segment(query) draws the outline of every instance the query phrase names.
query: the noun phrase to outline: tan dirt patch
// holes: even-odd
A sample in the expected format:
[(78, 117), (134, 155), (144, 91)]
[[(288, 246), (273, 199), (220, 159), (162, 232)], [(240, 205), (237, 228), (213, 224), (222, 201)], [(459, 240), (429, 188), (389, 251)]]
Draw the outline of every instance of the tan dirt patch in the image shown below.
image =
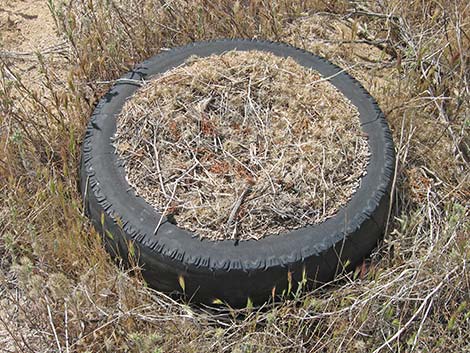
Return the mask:
[(0, 7), (0, 27), (2, 42), (5, 48), (21, 52), (40, 50), (47, 47), (54, 45), (59, 41), (56, 33), (54, 21), (50, 14), (46, 1), (42, 0), (30, 1), (8, 1)]
[(66, 53), (67, 47), (65, 41), (60, 38), (57, 33), (53, 17), (52, 17), (46, 1), (42, 0), (18, 1), (20, 0), (7, 0), (0, 8), (0, 59), (5, 60), (13, 70), (22, 75), (23, 82), (29, 89), (40, 89), (40, 83), (42, 80), (41, 66), (38, 59), (38, 54), (41, 54), (48, 62), (49, 70), (54, 71), (54, 76), (65, 81), (67, 68), (61, 55)]

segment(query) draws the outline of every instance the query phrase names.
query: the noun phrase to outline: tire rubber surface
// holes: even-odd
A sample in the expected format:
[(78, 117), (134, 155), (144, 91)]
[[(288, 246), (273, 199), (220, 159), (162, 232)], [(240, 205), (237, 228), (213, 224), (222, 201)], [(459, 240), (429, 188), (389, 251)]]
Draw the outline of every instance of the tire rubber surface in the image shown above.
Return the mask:
[[(307, 277), (309, 287), (330, 281), (337, 274), (356, 265), (373, 250), (382, 236), (389, 208), (391, 187), (394, 173), (395, 159), (393, 141), (386, 121), (376, 102), (357, 80), (335, 65), (320, 57), (285, 44), (266, 41), (234, 39), (199, 42), (166, 51), (138, 65), (118, 81), (98, 103), (89, 123), (84, 137), (80, 170), (80, 186), (86, 213), (91, 219), (96, 230), (103, 234), (107, 249), (112, 255), (128, 260), (130, 243), (147, 284), (154, 288), (167, 293), (183, 292), (194, 302), (213, 303), (215, 298), (235, 307), (244, 307), (249, 297), (253, 303), (260, 304), (273, 295), (278, 296), (290, 286), (295, 290), (297, 283)], [(371, 155), (366, 174), (361, 180), (360, 186), (349, 202), (334, 216), (322, 223), (261, 239), (242, 241), (227, 240), (215, 242), (201, 239), (171, 223), (164, 217), (156, 234), (154, 233), (162, 215), (133, 192), (126, 180), (124, 170), (110, 141), (116, 132), (116, 116), (121, 110), (126, 99), (139, 89), (141, 82), (182, 64), (190, 55), (207, 56), (236, 49), (267, 51), (282, 57), (291, 57), (303, 66), (316, 70), (325, 77), (358, 108), (362, 129), (367, 135)]]

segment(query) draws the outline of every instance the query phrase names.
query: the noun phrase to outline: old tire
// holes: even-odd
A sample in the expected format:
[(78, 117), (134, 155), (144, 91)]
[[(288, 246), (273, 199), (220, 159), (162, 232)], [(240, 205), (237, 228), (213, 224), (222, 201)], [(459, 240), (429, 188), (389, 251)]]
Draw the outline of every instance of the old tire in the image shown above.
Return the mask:
[[(395, 162), (394, 148), (390, 132), (383, 114), (375, 101), (356, 80), (338, 67), (320, 57), (285, 44), (252, 40), (218, 40), (196, 43), (166, 51), (138, 65), (115, 84), (99, 102), (92, 116), (83, 141), (80, 182), (86, 213), (106, 240), (107, 249), (123, 259), (128, 259), (129, 249), (143, 269), (143, 276), (150, 286), (165, 292), (183, 292), (194, 301), (209, 303), (220, 300), (236, 307), (245, 306), (249, 297), (253, 303), (261, 303), (273, 295), (279, 295), (289, 287), (294, 288), (305, 277), (310, 285), (328, 282), (347, 265), (354, 266), (372, 251), (382, 235), (388, 212), (391, 187)], [(160, 214), (132, 191), (126, 181), (124, 171), (117, 158), (111, 140), (116, 128), (115, 116), (122, 108), (124, 101), (139, 88), (138, 81), (180, 65), (191, 55), (206, 56), (234, 49), (241, 50), (264, 50), (283, 57), (291, 57), (304, 66), (318, 71), (342, 92), (358, 108), (363, 130), (367, 134), (371, 154), (366, 176), (362, 178), (360, 187), (349, 202), (335, 216), (320, 224), (255, 241), (225, 241), (213, 242), (197, 238), (164, 219), (156, 235), (154, 231), (159, 222)]]

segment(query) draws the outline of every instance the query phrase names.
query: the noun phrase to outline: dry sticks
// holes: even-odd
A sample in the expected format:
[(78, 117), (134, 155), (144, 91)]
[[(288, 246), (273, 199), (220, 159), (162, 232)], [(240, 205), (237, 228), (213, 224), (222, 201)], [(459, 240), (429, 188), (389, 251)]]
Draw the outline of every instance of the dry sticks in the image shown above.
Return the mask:
[(115, 140), (118, 155), (124, 163), (128, 181), (140, 196), (166, 216), (171, 214), (179, 226), (211, 240), (236, 239), (256, 239), (324, 221), (335, 214), (353, 195), (366, 168), (369, 154), (366, 138), (361, 132), (357, 109), (331, 84), (317, 73), (301, 66), (293, 60), (258, 51), (242, 52), (232, 51), (222, 55), (205, 58), (192, 57), (185, 64), (150, 80), (127, 102), (118, 118)]

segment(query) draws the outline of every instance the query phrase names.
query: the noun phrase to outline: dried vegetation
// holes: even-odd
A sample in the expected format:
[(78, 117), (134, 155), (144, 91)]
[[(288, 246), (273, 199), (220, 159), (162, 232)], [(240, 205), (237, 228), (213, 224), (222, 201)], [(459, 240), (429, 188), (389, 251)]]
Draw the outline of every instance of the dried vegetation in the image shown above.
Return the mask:
[(350, 198), (358, 186), (367, 164), (368, 148), (366, 138), (361, 131), (358, 111), (335, 87), (316, 72), (305, 69), (292, 59), (255, 51), (245, 52), (232, 51), (219, 56), (204, 58), (191, 58), (186, 64), (157, 77), (150, 81), (125, 103), (122, 113), (118, 116), (115, 142), (119, 156), (125, 163), (127, 178), (136, 191), (158, 210), (175, 220), (177, 224), (201, 237), (213, 240), (234, 239), (255, 239), (323, 221), (335, 214)]
[[(47, 1), (67, 46), (24, 57), (10, 55), (12, 48), (2, 48), (0, 63), (0, 342), (4, 351), (41, 352), (127, 351), (132, 352), (362, 352), (469, 352), (470, 300), (469, 256), (469, 141), (470, 91), (469, 84), (470, 10), (467, 0), (410, 1), (392, 0), (363, 2), (283, 1), (156, 1), (134, 0), (55, 2)], [(393, 130), (398, 156), (393, 205), (384, 242), (374, 254), (352, 273), (341, 275), (335, 282), (313, 291), (291, 293), (283, 303), (267, 305), (262, 311), (248, 306), (242, 317), (238, 311), (212, 313), (173, 301), (143, 286), (140, 279), (114, 267), (101, 247), (101, 241), (84, 216), (76, 183), (80, 141), (88, 117), (98, 97), (109, 87), (109, 83), (132, 65), (164, 48), (198, 39), (221, 37), (258, 37), (286, 41), (324, 55), (358, 77), (379, 102)], [(29, 82), (31, 69), (41, 78)], [(21, 66), (27, 60), (32, 65)]]

